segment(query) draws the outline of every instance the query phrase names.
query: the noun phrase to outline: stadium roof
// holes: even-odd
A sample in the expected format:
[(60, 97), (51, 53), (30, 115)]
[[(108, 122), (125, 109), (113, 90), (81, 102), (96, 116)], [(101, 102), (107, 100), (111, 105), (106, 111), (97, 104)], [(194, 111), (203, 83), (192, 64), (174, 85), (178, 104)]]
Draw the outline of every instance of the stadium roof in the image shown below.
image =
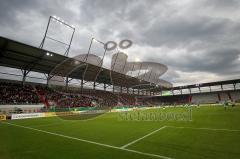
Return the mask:
[(233, 80), (220, 81), (214, 82), (202, 83), (190, 85), (180, 86), (174, 87), (167, 89), (163, 89), (166, 90), (173, 90), (188, 89), (203, 87), (207, 87), (214, 86), (222, 85), (235, 84), (240, 83), (240, 79), (235, 79)]
[[(149, 85), (148, 89), (153, 87), (150, 82), (144, 81), (145, 80), (140, 80), (134, 77), (129, 76), (104, 68), (88, 63), (80, 61), (76, 64), (80, 67), (76, 67), (75, 63), (76, 59), (71, 58), (52, 52), (22, 43), (9, 39), (0, 36), (0, 65), (3, 66), (25, 70), (31, 71), (48, 74), (60, 74), (63, 76), (68, 75), (69, 78), (82, 79), (85, 73), (84, 80), (86, 81), (90, 81), (99, 83), (112, 84), (116, 86), (131, 87), (138, 86), (137, 88), (141, 89), (145, 89)], [(57, 70), (55, 69), (62, 71), (53, 72)], [(60, 65), (58, 64), (64, 63), (64, 65)], [(138, 87), (142, 85), (145, 87)], [(71, 70), (70, 74), (69, 72), (70, 68)]]

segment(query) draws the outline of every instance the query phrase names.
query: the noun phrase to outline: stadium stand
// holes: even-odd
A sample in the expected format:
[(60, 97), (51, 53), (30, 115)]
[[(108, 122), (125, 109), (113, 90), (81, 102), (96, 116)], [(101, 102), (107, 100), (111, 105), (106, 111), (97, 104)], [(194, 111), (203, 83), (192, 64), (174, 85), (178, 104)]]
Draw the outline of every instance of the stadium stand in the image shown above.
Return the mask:
[(238, 90), (234, 91), (227, 91), (213, 92), (209, 92), (201, 93), (176, 95), (164, 96), (158, 96), (150, 98), (149, 97), (145, 98), (143, 102), (141, 102), (145, 105), (167, 105), (184, 104), (188, 103), (195, 104), (211, 104), (225, 102), (227, 101), (236, 102), (240, 100), (240, 91)]
[(69, 87), (67, 88), (64, 86), (51, 87), (45, 84), (42, 84), (26, 82), (24, 85), (19, 81), (4, 80), (0, 80), (0, 111), (6, 114), (21, 113), (29, 113), (49, 111), (61, 111), (73, 109), (88, 109), (95, 108), (96, 106), (103, 109), (107, 107), (112, 108), (122, 107), (155, 106), (160, 106), (171, 105), (173, 106), (187, 104), (213, 104), (218, 103), (229, 102), (240, 103), (240, 90), (221, 91), (213, 92), (205, 92), (189, 94), (183, 94), (163, 96), (146, 96), (123, 93), (117, 92), (115, 93), (107, 91), (102, 90), (84, 89), (83, 90)]
[(235, 101), (240, 100), (240, 91), (233, 91), (235, 92), (231, 92), (230, 94), (233, 101)]
[(219, 102), (218, 95), (218, 93), (202, 93), (198, 94), (193, 94), (192, 97), (192, 103), (198, 104), (199, 103), (215, 103)]
[(0, 90), (0, 104), (30, 104), (39, 103), (39, 99), (36, 93), (31, 85), (23, 85), (15, 83), (1, 82), (0, 85), (1, 89)]
[(228, 93), (224, 92), (220, 92), (219, 95), (220, 101), (226, 101), (230, 100)]
[(24, 85), (18, 81), (11, 81), (7, 80), (7, 82), (0, 82), (0, 105), (13, 104), (17, 105), (26, 104), (44, 104), (45, 107), (48, 108), (52, 106), (65, 107), (91, 107), (96, 105), (101, 106), (107, 106), (112, 107), (118, 105), (123, 105), (128, 106), (135, 105), (135, 96), (121, 93), (115, 94), (111, 92), (99, 90), (84, 89), (84, 91), (76, 90), (68, 88), (62, 87), (51, 88), (44, 84), (40, 85), (35, 83), (28, 83)]
[(189, 101), (190, 96), (188, 95), (174, 95), (172, 96), (161, 96), (150, 98), (146, 98), (146, 100), (145, 104), (160, 105), (165, 105), (180, 104), (188, 103)]

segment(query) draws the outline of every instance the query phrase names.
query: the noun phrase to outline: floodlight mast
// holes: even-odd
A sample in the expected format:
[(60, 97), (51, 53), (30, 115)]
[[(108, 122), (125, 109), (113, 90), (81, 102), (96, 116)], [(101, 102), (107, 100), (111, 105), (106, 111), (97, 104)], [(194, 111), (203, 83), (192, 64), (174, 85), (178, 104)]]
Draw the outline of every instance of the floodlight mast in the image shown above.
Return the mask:
[[(64, 54), (64, 56), (68, 56), (69, 51), (71, 46), (75, 31), (75, 27), (72, 25), (70, 25), (63, 20), (58, 17), (54, 16), (50, 16), (48, 22), (47, 27), (45, 32), (44, 37), (39, 47), (39, 48), (43, 48), (44, 46), (44, 45), (46, 38), (57, 42), (67, 46), (67, 48)], [(53, 38), (49, 36), (47, 36), (50, 24), (52, 20), (64, 25), (67, 27), (70, 27), (68, 28), (72, 29), (72, 33), (71, 38), (69, 42), (70, 43), (65, 43), (63, 42)]]

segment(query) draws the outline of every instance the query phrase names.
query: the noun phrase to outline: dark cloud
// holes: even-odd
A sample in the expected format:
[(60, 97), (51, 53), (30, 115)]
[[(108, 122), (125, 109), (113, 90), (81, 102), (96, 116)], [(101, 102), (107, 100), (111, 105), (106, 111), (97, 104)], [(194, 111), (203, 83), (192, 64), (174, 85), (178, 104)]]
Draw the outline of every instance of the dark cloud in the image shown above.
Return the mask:
[(201, 2), (202, 4), (203, 5), (207, 7), (211, 7), (215, 9), (225, 9), (223, 10), (230, 9), (239, 9), (240, 5), (240, 2), (237, 0), (209, 0), (211, 1), (207, 0), (203, 0), (205, 1)]
[[(238, 62), (238, 59), (240, 55), (240, 50), (232, 49), (228, 49), (222, 48), (224, 49), (219, 49), (192, 55), (186, 56), (185, 57), (186, 60), (182, 63), (182, 70), (189, 72), (193, 71), (191, 70), (199, 71), (216, 73), (220, 75), (225, 75), (229, 74), (233, 72), (239, 71), (240, 65)], [(177, 67), (179, 66), (174, 66)]]
[[(174, 80), (174, 78), (178, 77), (174, 71), (178, 71), (190, 73), (193, 72), (205, 72), (214, 74), (220, 76), (226, 76), (235, 73), (235, 74), (240, 71), (240, 64), (239, 60), (240, 56), (240, 50), (234, 49), (222, 48), (218, 48), (220, 49), (211, 50), (207, 50), (196, 52), (192, 52), (180, 54), (176, 54), (176, 56), (175, 57), (173, 52), (171, 56), (161, 54), (161, 62), (166, 64), (169, 68), (172, 73), (169, 74), (163, 77), (169, 79)], [(151, 61), (159, 62), (160, 57), (159, 57), (154, 54), (156, 56), (150, 56), (146, 57), (146, 60)]]
[(1, 1), (0, 10), (0, 20), (1, 18), (0, 25), (3, 26), (12, 26), (16, 25), (17, 17), (18, 12), (20, 12), (31, 9), (34, 6), (36, 6), (36, 2), (35, 1), (27, 0), (21, 2), (17, 0), (3, 0)]
[(229, 20), (221, 19), (216, 19), (204, 17), (196, 17), (193, 19), (188, 19), (184, 17), (175, 17), (165, 20), (160, 21), (162, 20), (157, 21), (149, 28), (143, 33), (143, 36), (146, 37), (145, 41), (148, 45), (157, 46), (166, 45), (170, 47), (186, 46), (192, 42), (197, 41), (201, 41), (205, 42), (207, 41), (212, 43), (213, 41), (216, 42), (223, 36), (228, 32), (227, 28), (230, 22)]

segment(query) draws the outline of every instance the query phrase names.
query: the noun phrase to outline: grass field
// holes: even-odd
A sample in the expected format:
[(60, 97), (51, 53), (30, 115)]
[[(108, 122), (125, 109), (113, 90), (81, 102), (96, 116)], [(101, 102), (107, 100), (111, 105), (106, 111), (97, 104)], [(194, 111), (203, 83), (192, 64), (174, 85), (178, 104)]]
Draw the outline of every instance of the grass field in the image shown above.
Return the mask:
[[(226, 112), (222, 107), (209, 107), (193, 108), (192, 121), (129, 121), (119, 120), (119, 113), (108, 113), (93, 119), (84, 121), (82, 120), (64, 120), (58, 117), (32, 119), (5, 121), (7, 122), (0, 122), (0, 159), (74, 159), (78, 158), (93, 159), (104, 159), (108, 158), (123, 159), (152, 159), (157, 158), (196, 159), (240, 159), (240, 107), (228, 108)], [(160, 111), (177, 112), (187, 108), (168, 108)], [(155, 110), (142, 110), (145, 111), (157, 111)]]

